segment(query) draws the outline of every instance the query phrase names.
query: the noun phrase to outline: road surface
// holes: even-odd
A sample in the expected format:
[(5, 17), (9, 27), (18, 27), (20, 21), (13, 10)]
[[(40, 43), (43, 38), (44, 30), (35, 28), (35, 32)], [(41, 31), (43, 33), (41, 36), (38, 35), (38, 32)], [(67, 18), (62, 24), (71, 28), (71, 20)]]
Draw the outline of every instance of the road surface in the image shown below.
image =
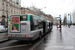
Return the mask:
[(45, 36), (41, 39), (37, 39), (37, 40), (31, 42), (27, 41), (22, 41), (14, 40), (10, 40), (2, 42), (0, 42), (0, 50), (75, 50), (75, 33), (74, 28), (69, 28), (65, 26), (62, 26), (62, 30), (61, 34), (59, 29), (57, 30), (56, 26), (54, 26), (52, 31)]

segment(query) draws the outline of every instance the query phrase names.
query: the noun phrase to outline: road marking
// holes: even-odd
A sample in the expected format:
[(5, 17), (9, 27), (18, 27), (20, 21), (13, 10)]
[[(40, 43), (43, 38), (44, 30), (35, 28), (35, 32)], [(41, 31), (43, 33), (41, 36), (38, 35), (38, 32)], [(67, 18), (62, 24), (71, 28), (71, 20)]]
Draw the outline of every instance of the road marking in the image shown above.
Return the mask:
[(27, 50), (34, 50), (39, 44), (40, 46), (40, 44), (44, 39), (45, 38), (50, 34), (45, 34), (47, 35), (42, 38), (30, 48)]
[(21, 47), (31, 45), (33, 44), (31, 43), (27, 44), (21, 45), (12, 46), (0, 48), (0, 50), (5, 49), (13, 48), (17, 47)]
[(66, 30), (74, 39), (75, 37), (72, 35), (74, 34), (72, 34)]
[(71, 30), (75, 31), (74, 29), (70, 28), (68, 29), (73, 29)]
[(27, 50), (34, 50), (34, 48), (38, 46), (43, 40), (45, 38), (42, 39), (33, 46)]

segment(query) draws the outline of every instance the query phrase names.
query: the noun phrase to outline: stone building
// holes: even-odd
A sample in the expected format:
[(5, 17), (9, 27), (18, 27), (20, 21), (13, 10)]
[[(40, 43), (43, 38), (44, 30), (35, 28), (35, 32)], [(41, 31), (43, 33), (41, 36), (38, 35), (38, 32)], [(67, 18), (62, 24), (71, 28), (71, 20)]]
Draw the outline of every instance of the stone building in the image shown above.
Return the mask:
[(0, 0), (0, 23), (2, 19), (2, 16), (5, 16), (5, 22), (7, 22), (7, 18), (11, 15), (18, 14), (22, 13), (20, 11), (21, 6), (21, 2), (20, 1), (22, 0)]
[(48, 20), (53, 22), (53, 18), (50, 14), (48, 15), (42, 12), (41, 10), (34, 7), (26, 8), (22, 7), (21, 10), (21, 14), (32, 14), (40, 17)]
[(22, 6), (21, 10), (21, 14), (32, 14), (37, 15), (37, 13), (36, 12), (31, 10), (28, 8), (23, 8)]
[(60, 19), (57, 19), (55, 16), (53, 19), (53, 23), (54, 25), (59, 24), (60, 24)]

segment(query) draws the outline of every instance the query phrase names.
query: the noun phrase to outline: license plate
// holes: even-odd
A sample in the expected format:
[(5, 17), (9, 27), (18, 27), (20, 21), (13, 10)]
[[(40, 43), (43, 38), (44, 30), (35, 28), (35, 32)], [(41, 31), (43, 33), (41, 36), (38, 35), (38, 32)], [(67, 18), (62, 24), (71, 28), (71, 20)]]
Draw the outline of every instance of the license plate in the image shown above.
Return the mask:
[(23, 35), (16, 35), (16, 37), (21, 37)]

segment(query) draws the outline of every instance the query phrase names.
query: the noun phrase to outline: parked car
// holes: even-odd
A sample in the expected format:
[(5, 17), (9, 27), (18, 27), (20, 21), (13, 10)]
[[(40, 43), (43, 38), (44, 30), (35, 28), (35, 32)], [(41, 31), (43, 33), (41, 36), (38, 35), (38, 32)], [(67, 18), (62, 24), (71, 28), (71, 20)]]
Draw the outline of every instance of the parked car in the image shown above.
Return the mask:
[(9, 29), (4, 27), (6, 26), (0, 25), (0, 32), (4, 32), (8, 30)]

